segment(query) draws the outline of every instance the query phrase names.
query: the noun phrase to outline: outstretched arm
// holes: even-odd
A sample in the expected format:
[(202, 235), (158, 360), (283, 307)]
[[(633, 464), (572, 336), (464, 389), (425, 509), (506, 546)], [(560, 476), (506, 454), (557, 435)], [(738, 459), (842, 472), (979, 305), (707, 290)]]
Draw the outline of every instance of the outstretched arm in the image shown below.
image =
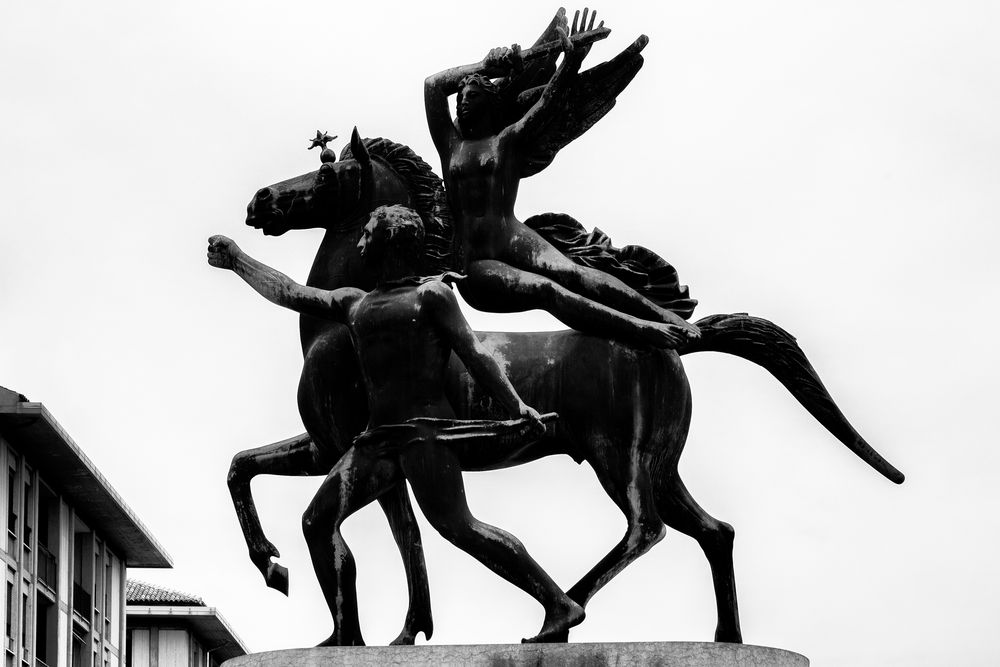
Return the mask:
[(444, 339), (448, 341), (454, 351), (466, 366), (476, 381), (503, 404), (511, 414), (530, 419), (541, 424), (539, 413), (533, 408), (526, 405), (518, 395), (498, 362), (485, 348), (475, 335), (461, 311), (453, 291), (443, 283), (433, 282), (425, 284), (425, 302), (430, 308), (430, 312)]
[(344, 288), (331, 291), (300, 285), (284, 274), (256, 260), (245, 253), (229, 238), (217, 234), (209, 239), (208, 254), (209, 265), (231, 270), (238, 275), (256, 291), (271, 302), (300, 313), (337, 321), (346, 324), (347, 312), (350, 305), (364, 295), (363, 291), (352, 288)]

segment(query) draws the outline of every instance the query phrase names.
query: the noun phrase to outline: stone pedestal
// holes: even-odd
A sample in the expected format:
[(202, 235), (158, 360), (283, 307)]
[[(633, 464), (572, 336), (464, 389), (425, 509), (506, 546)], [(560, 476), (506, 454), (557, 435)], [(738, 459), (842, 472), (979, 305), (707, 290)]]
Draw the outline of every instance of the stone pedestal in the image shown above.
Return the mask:
[(676, 667), (808, 667), (809, 661), (804, 656), (785, 650), (757, 646), (719, 643), (677, 642), (644, 642), (640, 643), (594, 643), (483, 645), (426, 645), (407, 647), (360, 647), (293, 649), (252, 654), (227, 660), (222, 667), (318, 667), (339, 666), (356, 667), (416, 666), (550, 667), (631, 667), (635, 666)]

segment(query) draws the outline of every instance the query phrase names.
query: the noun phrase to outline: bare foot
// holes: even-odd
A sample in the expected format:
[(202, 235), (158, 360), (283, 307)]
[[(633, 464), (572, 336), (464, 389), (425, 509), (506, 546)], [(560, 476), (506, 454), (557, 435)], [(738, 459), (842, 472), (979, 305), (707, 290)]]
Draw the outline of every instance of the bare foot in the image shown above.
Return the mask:
[(585, 617), (585, 612), (581, 606), (566, 597), (555, 608), (547, 612), (541, 631), (534, 637), (527, 639), (522, 639), (522, 643), (543, 643), (564, 642), (568, 640), (568, 633), (569, 629), (581, 623)]

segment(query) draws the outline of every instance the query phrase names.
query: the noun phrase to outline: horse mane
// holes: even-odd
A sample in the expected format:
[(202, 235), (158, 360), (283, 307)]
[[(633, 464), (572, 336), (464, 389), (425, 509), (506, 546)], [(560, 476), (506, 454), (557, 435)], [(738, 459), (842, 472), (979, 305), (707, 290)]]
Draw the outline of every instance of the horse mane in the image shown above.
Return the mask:
[[(461, 264), (455, 239), (453, 222), (445, 193), (443, 180), (435, 174), (431, 166), (427, 163), (408, 146), (380, 137), (363, 139), (364, 145), (372, 157), (380, 160), (403, 179), (414, 203), (414, 208), (423, 221), (425, 233), (425, 256), (428, 263), (428, 276), (459, 268)], [(341, 151), (340, 160), (352, 159), (353, 155), (349, 144)]]

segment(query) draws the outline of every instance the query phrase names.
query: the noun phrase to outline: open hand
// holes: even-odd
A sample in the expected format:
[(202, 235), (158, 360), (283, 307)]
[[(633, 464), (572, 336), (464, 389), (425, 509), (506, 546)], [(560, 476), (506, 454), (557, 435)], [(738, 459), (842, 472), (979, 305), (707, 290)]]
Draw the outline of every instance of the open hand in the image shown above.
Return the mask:
[[(579, 20), (581, 13), (578, 9), (575, 13), (570, 33), (571, 37), (583, 32), (586, 32), (594, 29), (594, 24), (597, 14), (596, 10), (590, 14), (590, 18), (589, 25), (587, 25), (589, 8), (584, 8), (582, 16), (582, 20)], [(604, 23), (602, 20), (596, 28), (602, 28)]]
[[(581, 19), (581, 10), (576, 10), (571, 27), (563, 14), (561, 25), (556, 27), (564, 53), (568, 55), (572, 54), (577, 58), (583, 59), (590, 50), (592, 43), (577, 47), (573, 44), (572, 38), (582, 33), (595, 29), (596, 11), (590, 13), (589, 8), (584, 8)], [(597, 28), (602, 28), (605, 22), (601, 21)], [(588, 22), (588, 12), (589, 14), (589, 25)]]
[(208, 263), (212, 266), (224, 269), (228, 269), (232, 270), (234, 265), (234, 259), (241, 251), (237, 244), (231, 239), (222, 235), (211, 236), (208, 242)]

